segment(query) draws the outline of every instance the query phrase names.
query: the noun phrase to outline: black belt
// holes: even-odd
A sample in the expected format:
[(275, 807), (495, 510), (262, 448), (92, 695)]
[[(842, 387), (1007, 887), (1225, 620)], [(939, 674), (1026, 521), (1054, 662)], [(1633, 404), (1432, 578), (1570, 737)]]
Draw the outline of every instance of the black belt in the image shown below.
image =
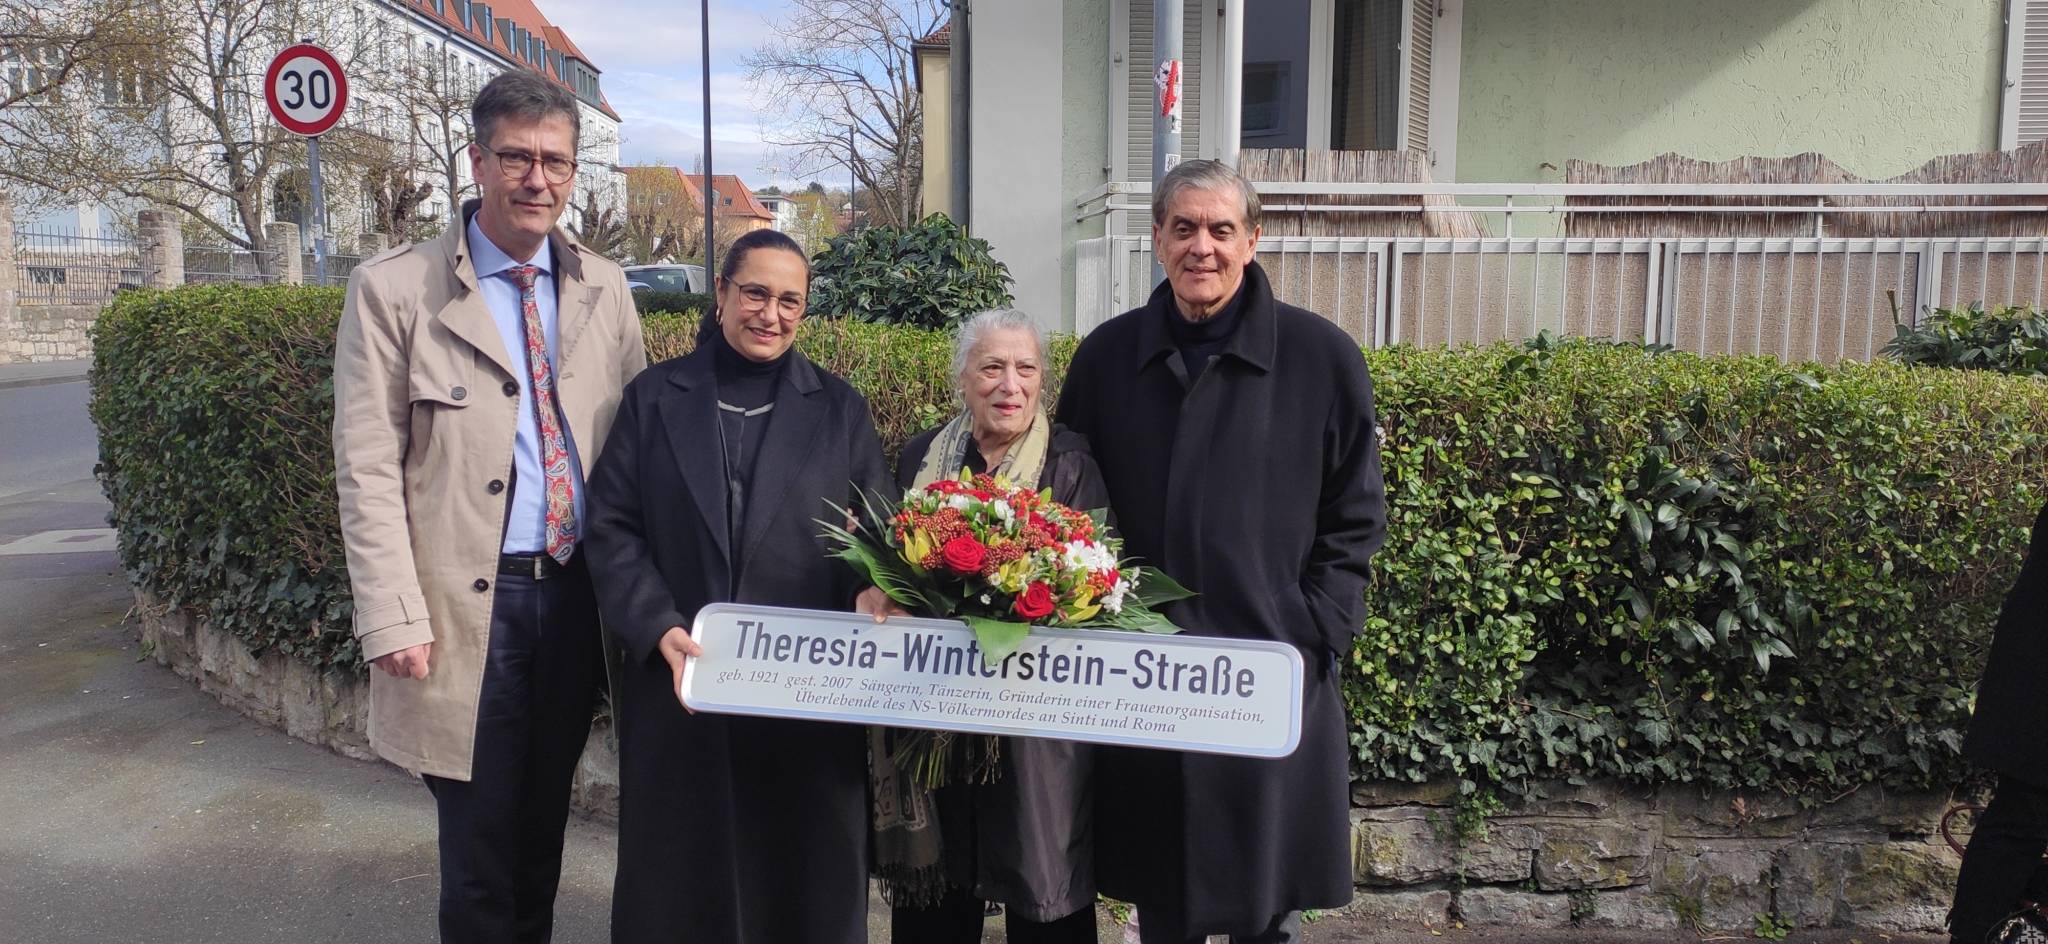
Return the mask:
[(572, 556), (568, 564), (562, 564), (546, 553), (537, 552), (522, 554), (502, 553), (499, 559), (498, 572), (502, 574), (525, 576), (538, 581), (560, 576), (581, 567), (581, 557)]

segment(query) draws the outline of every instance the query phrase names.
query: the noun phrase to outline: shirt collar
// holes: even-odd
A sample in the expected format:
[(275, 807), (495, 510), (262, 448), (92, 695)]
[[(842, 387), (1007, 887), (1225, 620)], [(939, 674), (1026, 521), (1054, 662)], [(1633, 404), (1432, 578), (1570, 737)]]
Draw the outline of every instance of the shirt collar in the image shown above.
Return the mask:
[(492, 277), (518, 265), (525, 264), (534, 266), (546, 274), (552, 276), (552, 240), (544, 239), (534, 256), (524, 263), (512, 259), (485, 235), (478, 224), (476, 216), (472, 215), (467, 224), (467, 240), (476, 277), (480, 280)]

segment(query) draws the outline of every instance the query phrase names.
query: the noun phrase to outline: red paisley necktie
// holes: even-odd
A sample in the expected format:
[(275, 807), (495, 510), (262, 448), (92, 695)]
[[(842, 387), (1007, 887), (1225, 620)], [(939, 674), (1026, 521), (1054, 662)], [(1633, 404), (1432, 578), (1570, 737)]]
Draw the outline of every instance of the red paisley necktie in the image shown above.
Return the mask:
[(524, 264), (507, 270), (519, 287), (526, 344), (526, 359), (540, 436), (540, 456), (544, 479), (546, 554), (565, 565), (574, 551), (578, 528), (575, 511), (573, 474), (561, 418), (555, 396), (555, 386), (535, 292), (538, 267)]

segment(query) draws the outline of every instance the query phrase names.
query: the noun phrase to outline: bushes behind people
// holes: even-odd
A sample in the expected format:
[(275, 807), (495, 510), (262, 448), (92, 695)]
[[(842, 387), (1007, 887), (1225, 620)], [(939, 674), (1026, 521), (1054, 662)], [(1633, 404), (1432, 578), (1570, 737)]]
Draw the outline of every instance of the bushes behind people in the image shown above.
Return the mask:
[[(1880, 365), (1788, 366), (1766, 358), (1706, 358), (1579, 341), (1547, 347), (1368, 351), (1378, 388), (1390, 503), (1389, 541), (1377, 560), (1364, 637), (1344, 662), (1359, 775), (1384, 780), (1450, 776), (1509, 787), (1537, 779), (1603, 776), (1772, 789), (1825, 798), (1867, 782), (1914, 788), (1951, 782), (1961, 773), (1957, 749), (1995, 611), (2018, 566), (2048, 470), (2048, 383), (2034, 378)], [(122, 295), (96, 324), (92, 407), (124, 562), (136, 584), (160, 599), (196, 609), (258, 650), (275, 647), (319, 665), (356, 666), (329, 451), (332, 345), (339, 289), (193, 287)], [(945, 334), (824, 318), (807, 324), (799, 346), (867, 395), (888, 449), (955, 410)], [(656, 314), (645, 319), (651, 358), (687, 350), (696, 318)], [(1074, 341), (1061, 338), (1053, 360), (1063, 365)]]

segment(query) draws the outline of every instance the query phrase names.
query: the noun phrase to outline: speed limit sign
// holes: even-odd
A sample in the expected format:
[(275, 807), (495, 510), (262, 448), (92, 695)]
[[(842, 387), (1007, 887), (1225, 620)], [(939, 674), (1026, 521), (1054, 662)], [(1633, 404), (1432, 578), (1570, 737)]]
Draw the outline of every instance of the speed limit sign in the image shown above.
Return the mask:
[(274, 118), (287, 130), (302, 136), (318, 136), (333, 128), (341, 118), (348, 96), (348, 84), (338, 61), (324, 49), (309, 43), (301, 43), (286, 48), (273, 59), (267, 70), (264, 87), (267, 106)]

